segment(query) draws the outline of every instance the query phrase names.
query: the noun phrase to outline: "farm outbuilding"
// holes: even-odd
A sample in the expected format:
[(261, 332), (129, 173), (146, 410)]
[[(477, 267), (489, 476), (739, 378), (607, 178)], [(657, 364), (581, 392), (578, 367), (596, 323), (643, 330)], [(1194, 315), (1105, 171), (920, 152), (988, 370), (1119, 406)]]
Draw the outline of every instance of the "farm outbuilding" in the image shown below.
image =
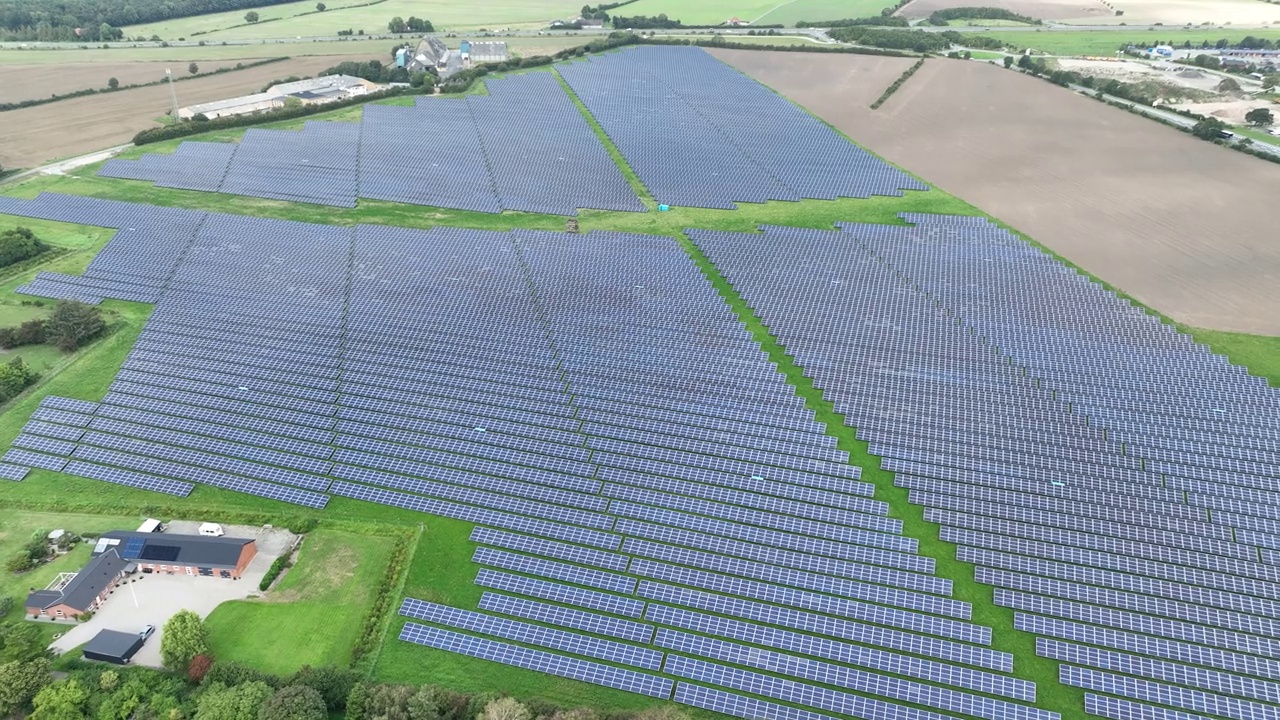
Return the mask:
[(257, 553), (255, 540), (246, 538), (210, 537), (199, 535), (176, 535), (114, 531), (101, 535), (93, 555), (113, 553), (135, 564), (145, 573), (185, 574), (191, 576), (239, 578)]
[(102, 630), (84, 646), (83, 653), (85, 659), (111, 663), (119, 665), (128, 664), (132, 658), (144, 644), (145, 640), (140, 634), (123, 632), (111, 630)]

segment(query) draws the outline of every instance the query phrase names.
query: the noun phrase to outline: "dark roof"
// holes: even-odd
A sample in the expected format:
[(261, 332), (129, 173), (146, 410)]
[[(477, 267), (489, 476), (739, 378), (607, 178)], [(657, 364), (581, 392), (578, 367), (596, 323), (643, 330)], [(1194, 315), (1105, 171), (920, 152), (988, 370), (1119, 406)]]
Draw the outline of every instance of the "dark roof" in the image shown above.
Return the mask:
[(59, 604), (64, 604), (74, 609), (82, 611), (87, 610), (103, 591), (121, 575), (128, 562), (120, 557), (114, 547), (93, 558), (60, 592), (46, 590), (35, 592), (28, 596), (27, 607), (39, 607), (43, 609)]
[(322, 97), (323, 96), (311, 91), (301, 91), (303, 92), (294, 93), (292, 97), (296, 97), (300, 99), (313, 99)]
[(196, 566), (234, 568), (237, 564), (244, 546), (253, 543), (253, 539), (168, 534), (142, 533), (127, 531), (112, 531), (101, 535), (102, 539), (119, 540), (119, 544), (111, 546), (126, 560), (154, 564), (176, 564)]
[(108, 630), (102, 630), (84, 646), (83, 650), (85, 658), (120, 663), (127, 661), (142, 647), (144, 640), (139, 634)]
[(49, 590), (42, 590), (29, 593), (26, 603), (26, 607), (30, 608), (37, 607), (43, 609), (51, 606), (57, 603), (62, 597), (62, 593), (57, 591)]

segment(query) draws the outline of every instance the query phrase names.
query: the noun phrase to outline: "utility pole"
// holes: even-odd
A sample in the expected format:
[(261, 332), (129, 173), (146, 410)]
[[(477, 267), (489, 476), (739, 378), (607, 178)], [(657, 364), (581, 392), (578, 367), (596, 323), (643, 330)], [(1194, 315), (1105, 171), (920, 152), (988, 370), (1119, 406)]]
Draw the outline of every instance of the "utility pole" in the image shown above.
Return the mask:
[(180, 122), (178, 101), (176, 95), (176, 90), (173, 85), (173, 79), (170, 69), (166, 68), (166, 74), (170, 91), (172, 107), (171, 110), (171, 115), (175, 123)]

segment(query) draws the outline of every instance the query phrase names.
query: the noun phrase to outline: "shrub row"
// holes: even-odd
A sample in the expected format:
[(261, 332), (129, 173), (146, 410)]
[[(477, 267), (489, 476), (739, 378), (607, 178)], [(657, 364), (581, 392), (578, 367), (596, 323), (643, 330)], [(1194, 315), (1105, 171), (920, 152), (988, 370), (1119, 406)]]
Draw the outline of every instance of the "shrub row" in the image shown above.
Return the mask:
[(903, 74), (889, 86), (885, 90), (869, 107), (873, 110), (877, 109), (893, 94), (924, 64), (925, 58), (921, 57), (919, 60), (902, 73)]
[(273, 562), (259, 584), (259, 590), (266, 591), (279, 576), (287, 569), (293, 565), (290, 554), (286, 554), (279, 557)]
[(957, 7), (934, 11), (927, 19), (930, 24), (939, 26), (944, 25), (951, 20), (1005, 20), (1035, 25), (1043, 25), (1042, 21), (1032, 17), (1019, 14), (1003, 8), (991, 7)]
[[(167, 77), (150, 82), (118, 86), (114, 88), (88, 88), (60, 95), (54, 94), (47, 98), (32, 99), (15, 102), (0, 103), (0, 112), (42, 105), (63, 100), (92, 95), (110, 93), (125, 90), (160, 85), (168, 82)], [(277, 57), (258, 60), (246, 63), (238, 63), (233, 67), (220, 68), (213, 71), (192, 75), (176, 76), (172, 79), (176, 82), (196, 79), (288, 60), (290, 57)]]
[(832, 28), (862, 26), (897, 27), (908, 27), (910, 23), (907, 18), (898, 16), (877, 16), (873, 17), (851, 18), (836, 20), (812, 21), (798, 21), (794, 27), (801, 28), (817, 27), (822, 28)]
[(406, 571), (410, 555), (417, 535), (410, 531), (402, 531), (397, 534), (391, 558), (362, 625), (360, 637), (352, 648), (352, 664), (357, 663), (381, 644), (383, 623), (390, 612), (402, 574)]

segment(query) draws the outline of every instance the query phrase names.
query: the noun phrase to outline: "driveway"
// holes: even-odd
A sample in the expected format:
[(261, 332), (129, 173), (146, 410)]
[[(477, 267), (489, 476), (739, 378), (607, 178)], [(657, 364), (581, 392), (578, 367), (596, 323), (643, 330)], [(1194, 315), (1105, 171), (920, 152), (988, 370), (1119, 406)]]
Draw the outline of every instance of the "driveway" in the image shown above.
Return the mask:
[[(88, 622), (66, 626), (70, 629), (49, 646), (55, 653), (64, 653), (89, 641), (100, 630), (107, 629), (135, 633), (148, 624), (156, 626), (156, 631), (133, 658), (133, 664), (160, 667), (160, 644), (164, 623), (180, 610), (190, 610), (205, 618), (221, 603), (259, 595), (258, 585), (272, 562), (292, 547), (294, 535), (282, 530), (264, 530), (258, 527), (224, 526), (227, 537), (255, 537), (259, 550), (240, 580), (196, 576), (136, 573), (122, 581)], [(199, 523), (174, 522), (164, 534), (194, 534)]]

